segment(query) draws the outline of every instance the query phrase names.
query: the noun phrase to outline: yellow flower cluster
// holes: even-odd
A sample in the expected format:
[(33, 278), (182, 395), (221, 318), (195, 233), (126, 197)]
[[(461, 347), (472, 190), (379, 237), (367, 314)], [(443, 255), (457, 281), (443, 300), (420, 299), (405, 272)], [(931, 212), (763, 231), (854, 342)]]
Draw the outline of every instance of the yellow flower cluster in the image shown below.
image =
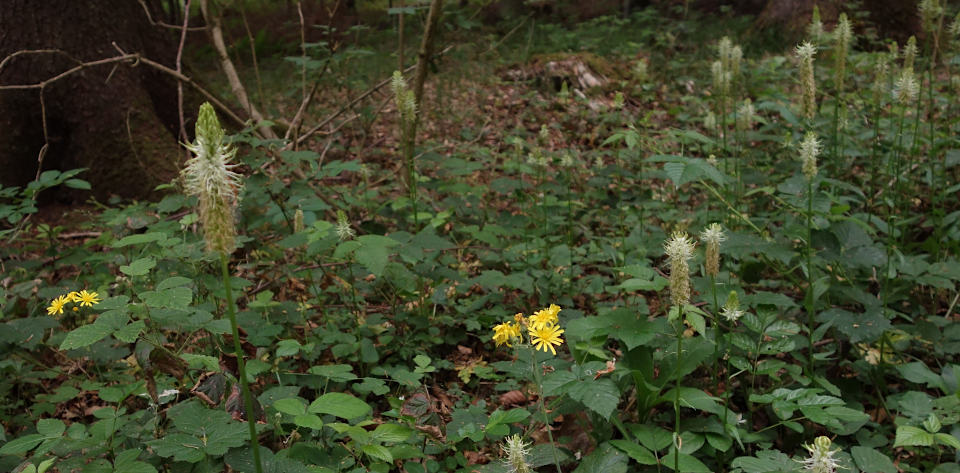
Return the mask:
[(559, 327), (558, 313), (562, 310), (558, 305), (552, 304), (547, 308), (541, 309), (528, 318), (519, 313), (514, 316), (514, 321), (500, 324), (494, 327), (494, 334), (492, 338), (498, 346), (505, 344), (511, 347), (514, 340), (522, 340), (521, 327), (526, 326), (531, 344), (538, 350), (549, 351), (556, 356), (555, 346), (564, 344), (561, 335), (565, 331)]
[(99, 294), (95, 292), (84, 290), (78, 291), (73, 291), (65, 295), (61, 295), (51, 301), (47, 309), (48, 315), (57, 315), (62, 314), (66, 305), (70, 303), (75, 304), (74, 310), (78, 310), (78, 307), (91, 307), (101, 301)]

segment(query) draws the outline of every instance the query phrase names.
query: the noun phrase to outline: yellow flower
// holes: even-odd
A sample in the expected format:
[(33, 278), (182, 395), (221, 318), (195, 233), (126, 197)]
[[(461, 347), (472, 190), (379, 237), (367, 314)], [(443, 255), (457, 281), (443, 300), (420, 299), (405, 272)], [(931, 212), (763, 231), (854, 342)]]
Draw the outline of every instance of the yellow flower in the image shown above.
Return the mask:
[(529, 324), (532, 329), (540, 329), (550, 325), (554, 325), (558, 323), (558, 317), (557, 315), (561, 309), (557, 304), (551, 304), (548, 308), (537, 311), (529, 318)]
[(78, 293), (74, 292), (73, 295), (73, 302), (77, 303), (81, 306), (85, 306), (90, 307), (95, 304), (98, 304), (100, 301), (98, 293), (94, 292), (90, 292), (83, 290)]
[(74, 303), (78, 302), (79, 298), (78, 300), (79, 293), (75, 291), (71, 291), (66, 295), (66, 299), (70, 302), (74, 302)]
[(563, 340), (560, 334), (564, 333), (564, 330), (553, 324), (549, 324), (538, 327), (531, 326), (529, 333), (531, 338), (531, 342), (537, 350), (549, 351), (556, 356), (556, 351), (553, 345), (562, 345)]
[(510, 342), (512, 338), (520, 337), (520, 332), (519, 325), (515, 325), (508, 322), (506, 323), (500, 324), (494, 327), (494, 334), (492, 338), (496, 343), (497, 346), (504, 344), (512, 346)]
[(63, 312), (64, 305), (71, 300), (66, 296), (62, 295), (57, 298), (52, 300), (50, 304), (47, 309), (48, 315), (55, 315), (62, 314)]
[(518, 313), (514, 315), (514, 319), (517, 324), (520, 325), (525, 325), (527, 324), (524, 316), (522, 313)]

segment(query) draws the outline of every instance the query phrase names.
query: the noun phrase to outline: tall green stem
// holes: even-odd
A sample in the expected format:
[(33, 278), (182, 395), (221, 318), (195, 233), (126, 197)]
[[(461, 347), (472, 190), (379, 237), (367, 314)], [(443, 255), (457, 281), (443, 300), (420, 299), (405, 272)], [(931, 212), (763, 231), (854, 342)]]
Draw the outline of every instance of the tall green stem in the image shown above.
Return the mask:
[(808, 376), (813, 377), (814, 373), (814, 327), (815, 321), (814, 286), (814, 279), (812, 261), (813, 246), (812, 242), (813, 192), (814, 187), (813, 184), (814, 178), (808, 178), (807, 201), (807, 213), (806, 217), (807, 235), (806, 263), (808, 284), (806, 298), (806, 309), (808, 316), (808, 325), (807, 329), (808, 333), (809, 348), (808, 369)]
[(256, 473), (262, 473), (262, 468), (260, 456), (259, 443), (256, 431), (256, 421), (253, 403), (247, 379), (244, 358), (241, 345), (232, 294), (228, 264), (228, 258), (226, 254), (220, 253), (222, 279), (224, 283), (227, 315), (230, 321), (235, 354), (236, 358), (247, 420), (251, 445), (253, 452), (253, 457)]
[(675, 424), (675, 433), (674, 446), (675, 450), (674, 461), (674, 472), (679, 473), (679, 459), (681, 442), (680, 421), (680, 406), (681, 370), (683, 331), (683, 306), (678, 307), (677, 347), (677, 363), (675, 369), (676, 373), (674, 398)]
[(530, 353), (531, 357), (531, 365), (536, 383), (539, 391), (539, 408), (543, 416), (544, 425), (546, 429), (553, 453), (554, 464), (558, 473), (562, 473), (557, 452), (557, 447), (554, 441), (551, 428), (544, 401), (542, 377), (541, 371), (536, 360), (537, 355), (536, 351), (531, 347)]

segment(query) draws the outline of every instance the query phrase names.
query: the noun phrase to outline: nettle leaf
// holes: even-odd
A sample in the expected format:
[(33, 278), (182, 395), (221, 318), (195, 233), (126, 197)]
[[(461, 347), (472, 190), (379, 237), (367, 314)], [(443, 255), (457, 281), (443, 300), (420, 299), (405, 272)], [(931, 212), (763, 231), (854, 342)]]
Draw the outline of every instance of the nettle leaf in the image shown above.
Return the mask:
[(124, 327), (129, 320), (129, 318), (125, 310), (112, 310), (100, 314), (94, 322), (77, 328), (67, 334), (60, 346), (60, 350), (66, 350), (80, 348), (88, 346), (99, 341), (115, 331)]
[(185, 309), (189, 307), (193, 297), (193, 293), (191, 289), (187, 287), (174, 287), (172, 288), (154, 291), (145, 291), (139, 294), (141, 299), (148, 307), (179, 309)]
[(308, 408), (308, 412), (318, 414), (330, 414), (347, 420), (359, 418), (365, 416), (372, 411), (372, 408), (365, 402), (349, 394), (333, 392), (325, 394), (313, 401)]
[(598, 380), (588, 379), (572, 383), (566, 390), (567, 394), (573, 399), (579, 402), (589, 409), (599, 414), (607, 420), (619, 404), (620, 391), (614, 382), (606, 377)]
[(917, 427), (911, 426), (899, 426), (896, 431), (894, 448), (905, 446), (932, 446), (935, 442), (934, 434)]
[(326, 365), (314, 366), (309, 369), (309, 373), (321, 376), (329, 379), (332, 381), (343, 382), (358, 379), (352, 372), (352, 366), (344, 364), (336, 364), (334, 365)]
[(129, 276), (142, 276), (148, 274), (150, 270), (156, 266), (156, 260), (150, 256), (146, 258), (141, 258), (133, 261), (128, 265), (121, 265), (119, 269), (121, 272)]
[(874, 449), (861, 446), (855, 446), (851, 448), (850, 453), (857, 467), (862, 471), (872, 473), (897, 473), (899, 470), (893, 463), (888, 456)]
[(609, 443), (604, 443), (582, 460), (580, 464), (574, 473), (594, 473), (598, 472), (611, 473), (627, 473), (628, 456), (616, 448)]
[(161, 439), (148, 442), (155, 452), (162, 457), (174, 457), (175, 461), (199, 462), (205, 455), (214, 456), (222, 456), (228, 449), (245, 445), (249, 440), (247, 428), (244, 424), (234, 421), (228, 413), (222, 410), (206, 408), (194, 399), (171, 407), (167, 414), (178, 431), (167, 435)]
[(390, 256), (390, 248), (398, 245), (399, 243), (391, 238), (379, 235), (362, 235), (356, 240), (360, 243), (360, 247), (355, 250), (354, 254), (356, 261), (362, 265), (373, 274), (378, 277), (382, 275)]

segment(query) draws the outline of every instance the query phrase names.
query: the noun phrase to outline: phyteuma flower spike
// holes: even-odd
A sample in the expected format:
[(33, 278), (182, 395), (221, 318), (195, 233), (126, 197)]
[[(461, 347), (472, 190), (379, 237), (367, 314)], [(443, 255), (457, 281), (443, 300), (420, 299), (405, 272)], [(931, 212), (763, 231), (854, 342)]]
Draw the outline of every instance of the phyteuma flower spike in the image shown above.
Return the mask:
[(204, 103), (200, 108), (196, 126), (196, 141), (184, 146), (194, 154), (181, 173), (186, 193), (198, 197), (199, 213), (207, 248), (210, 252), (229, 254), (234, 250), (236, 231), (234, 221), (234, 211), (239, 201), (239, 194), (242, 187), (241, 176), (232, 170), (237, 166), (230, 163), (236, 150), (223, 143), (224, 134), (213, 108), (209, 103)]

